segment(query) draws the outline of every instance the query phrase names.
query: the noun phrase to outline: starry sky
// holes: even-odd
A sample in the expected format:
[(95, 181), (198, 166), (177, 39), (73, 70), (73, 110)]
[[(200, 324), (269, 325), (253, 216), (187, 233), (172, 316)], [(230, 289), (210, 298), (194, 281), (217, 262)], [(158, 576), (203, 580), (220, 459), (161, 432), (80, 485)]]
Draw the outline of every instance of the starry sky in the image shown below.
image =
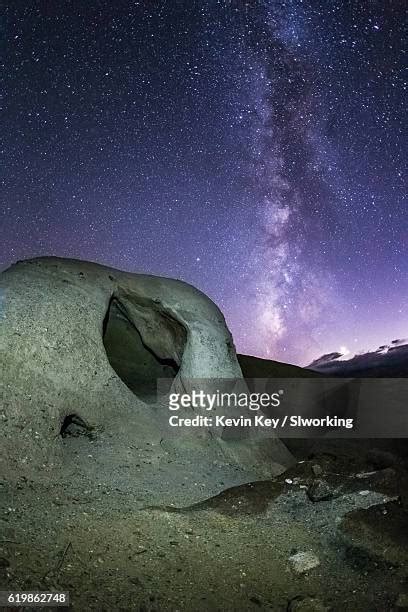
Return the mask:
[(181, 278), (206, 292), (223, 310), (239, 351), (303, 365), (330, 350), (353, 354), (407, 335), (408, 305), (406, 182), (406, 57), (403, 42), (406, 37), (406, 6), (404, 0), (147, 0), (142, 1), (14, 0), (0, 3), (0, 270), (19, 259), (48, 254), (92, 260), (126, 270)]

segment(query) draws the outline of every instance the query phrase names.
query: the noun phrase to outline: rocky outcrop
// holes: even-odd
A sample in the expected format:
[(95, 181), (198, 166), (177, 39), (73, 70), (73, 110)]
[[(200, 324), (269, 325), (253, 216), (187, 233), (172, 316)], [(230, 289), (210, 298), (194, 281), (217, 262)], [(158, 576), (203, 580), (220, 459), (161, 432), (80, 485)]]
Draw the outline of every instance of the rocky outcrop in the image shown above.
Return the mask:
[[(132, 439), (136, 447), (147, 441), (158, 448), (165, 448), (168, 429), (168, 409), (155, 394), (157, 378), (172, 379), (173, 389), (188, 389), (193, 378), (242, 379), (232, 338), (221, 312), (211, 300), (192, 286), (176, 280), (122, 272), (91, 263), (53, 258), (41, 258), (18, 263), (0, 275), (0, 474), (10, 471), (18, 474), (54, 468), (64, 462), (64, 444), (60, 435), (72, 422), (90, 432), (107, 431), (119, 441)], [(259, 445), (227, 442), (201, 431), (191, 435), (195, 440), (183, 458), (187, 442), (182, 442), (183, 435), (169, 442), (167, 449), (156, 457), (156, 473), (175, 458), (178, 462), (180, 478), (183, 471), (180, 466), (199, 465), (201, 456), (207, 474), (209, 465), (221, 464), (218, 459), (228, 457), (225, 466), (205, 477), (214, 492), (221, 489), (220, 481), (229, 486), (282, 471), (291, 458), (283, 445), (275, 439)]]

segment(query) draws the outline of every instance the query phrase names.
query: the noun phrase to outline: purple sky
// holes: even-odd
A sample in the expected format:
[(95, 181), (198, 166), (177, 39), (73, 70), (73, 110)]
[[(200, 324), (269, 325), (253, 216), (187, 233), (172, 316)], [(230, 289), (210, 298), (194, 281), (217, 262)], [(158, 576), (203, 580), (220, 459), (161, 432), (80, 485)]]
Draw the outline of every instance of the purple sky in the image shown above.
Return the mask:
[(3, 3), (0, 9), (1, 50), (0, 211), (0, 269), (18, 259), (47, 254), (89, 259), (124, 269), (182, 278), (206, 292), (223, 308), (239, 351), (302, 364), (341, 346), (354, 353), (407, 335), (408, 276), (405, 165), (407, 136), (403, 132), (406, 121), (403, 47), (404, 5), (400, 2), (353, 3), (301, 0), (245, 2), (239, 0), (130, 2), (62, 0), (58, 3)]

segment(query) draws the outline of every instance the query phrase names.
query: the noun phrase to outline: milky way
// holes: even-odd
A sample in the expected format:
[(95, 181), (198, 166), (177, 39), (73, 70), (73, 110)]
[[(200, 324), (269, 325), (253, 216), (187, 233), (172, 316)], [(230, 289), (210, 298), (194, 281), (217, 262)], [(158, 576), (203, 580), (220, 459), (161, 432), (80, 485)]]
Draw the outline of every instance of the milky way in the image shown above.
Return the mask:
[(172, 276), (191, 282), (210, 295), (222, 307), (240, 351), (302, 364), (340, 347), (355, 353), (406, 335), (408, 290), (406, 255), (408, 224), (405, 204), (406, 116), (403, 45), (406, 23), (403, 1), (359, 3), (300, 0), (244, 2), (239, 0), (114, 2), (69, 0), (56, 3), (4, 2), (0, 8), (0, 101), (1, 269), (17, 259), (47, 254), (89, 259), (128, 270)]

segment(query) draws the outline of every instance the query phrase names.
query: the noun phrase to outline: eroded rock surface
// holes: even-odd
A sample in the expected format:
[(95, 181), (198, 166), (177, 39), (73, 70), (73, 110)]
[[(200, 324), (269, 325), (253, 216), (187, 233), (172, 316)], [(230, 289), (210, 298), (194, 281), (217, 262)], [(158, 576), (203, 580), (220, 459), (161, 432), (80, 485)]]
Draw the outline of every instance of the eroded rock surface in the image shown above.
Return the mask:
[[(154, 501), (157, 490), (161, 501), (194, 502), (229, 487), (280, 473), (291, 461), (290, 454), (277, 439), (256, 443), (244, 440), (228, 441), (210, 431), (181, 432), (170, 437), (168, 423), (168, 405), (156, 396), (156, 379), (171, 378), (175, 390), (188, 390), (192, 379), (243, 379), (233, 341), (221, 312), (210, 299), (192, 286), (176, 280), (122, 272), (91, 263), (53, 258), (41, 258), (17, 263), (0, 275), (1, 308), (0, 319), (0, 474), (40, 478), (64, 470), (72, 477), (81, 473), (92, 485), (96, 478), (110, 480), (113, 476), (124, 485), (137, 487)], [(66, 436), (75, 429), (78, 436)]]

